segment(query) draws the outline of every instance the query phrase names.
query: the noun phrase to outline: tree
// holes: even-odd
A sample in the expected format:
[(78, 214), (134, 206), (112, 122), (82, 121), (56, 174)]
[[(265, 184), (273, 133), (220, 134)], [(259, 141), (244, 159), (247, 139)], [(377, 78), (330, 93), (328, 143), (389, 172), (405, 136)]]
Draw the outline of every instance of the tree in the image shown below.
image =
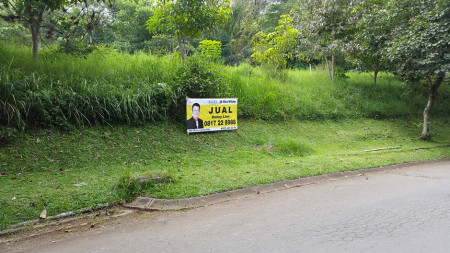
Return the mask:
[(156, 5), (153, 16), (148, 19), (147, 24), (148, 30), (152, 33), (172, 34), (177, 39), (179, 47), (179, 50), (183, 60), (186, 59), (187, 54), (184, 46), (187, 38), (199, 38), (202, 33), (208, 30), (214, 29), (215, 27), (224, 25), (229, 19), (232, 12), (231, 7), (231, 0), (156, 0)]
[(279, 21), (279, 25), (274, 32), (267, 34), (261, 31), (254, 36), (252, 40), (254, 52), (252, 55), (253, 60), (258, 63), (266, 62), (275, 65), (275, 75), (279, 69), (285, 67), (288, 59), (293, 59), (296, 55), (296, 49), (298, 45), (297, 41), (300, 33), (292, 24), (293, 20), (289, 15), (283, 15)]
[(232, 7), (232, 14), (231, 21), (217, 31), (218, 32), (207, 38), (221, 41), (223, 45), (222, 50), (222, 56), (225, 63), (232, 64), (236, 64), (243, 60), (243, 58), (248, 57), (252, 54), (252, 49), (250, 43), (252, 36), (259, 31), (257, 19), (260, 11), (266, 1), (267, 0), (234, 0)]
[(305, 0), (296, 12), (298, 21), (298, 29), (302, 31), (303, 36), (309, 40), (312, 47), (316, 54), (324, 58), (328, 68), (330, 80), (334, 81), (335, 77), (335, 55), (344, 47), (343, 40), (347, 32), (348, 24), (350, 21), (350, 14), (354, 4), (352, 0)]
[(365, 71), (373, 71), (373, 82), (376, 83), (378, 74), (386, 65), (388, 61), (387, 50), (389, 44), (392, 27), (391, 24), (384, 14), (387, 11), (383, 8), (387, 0), (364, 0), (351, 11), (351, 15), (353, 16), (354, 23), (350, 25), (350, 29), (346, 36), (347, 48), (351, 58), (355, 59), (358, 66)]
[[(146, 27), (146, 21), (153, 15), (152, 6), (152, 0), (136, 0), (132, 1), (128, 0), (115, 0), (115, 4), (112, 6), (111, 10), (113, 14), (114, 22), (113, 21), (114, 41), (115, 47), (125, 50), (131, 53), (133, 53), (138, 50), (149, 49), (149, 41), (154, 37), (148, 31)], [(163, 47), (167, 43), (161, 43), (162, 40), (156, 39), (151, 42), (155, 42), (159, 47)]]
[(108, 31), (112, 31), (108, 28), (109, 22), (108, 17), (111, 13), (107, 7), (102, 3), (95, 3), (92, 1), (86, 1), (86, 2), (75, 4), (68, 6), (61, 11), (57, 11), (47, 14), (42, 23), (41, 27), (43, 35), (45, 33), (45, 41), (57, 42), (66, 53), (83, 53), (90, 52), (95, 44), (99, 42), (104, 42), (104, 37), (108, 37)]
[(38, 59), (39, 41), (40, 32), (43, 19), (45, 13), (60, 10), (65, 6), (69, 4), (73, 4), (84, 1), (86, 0), (0, 0), (2, 13), (0, 15), (4, 20), (11, 21), (20, 21), (29, 27), (32, 37), (33, 52), (33, 56), (36, 60)]
[(28, 30), (20, 24), (9, 22), (6, 21), (1, 18), (0, 19), (0, 40), (10, 43), (17, 44), (15, 43), (23, 44), (27, 44), (27, 43), (31, 45), (31, 37)]
[(221, 41), (223, 45), (222, 50), (222, 55), (223, 59), (226, 64), (236, 64), (249, 57), (253, 53), (252, 48), (251, 40), (254, 35), (260, 31), (267, 33), (274, 32), (276, 27), (278, 26), (278, 21), (282, 15), (289, 14), (292, 7), (298, 5), (298, 0), (283, 0), (279, 1), (271, 0), (234, 0), (232, 7), (233, 12), (231, 20), (223, 28), (219, 29), (217, 33), (207, 35), (207, 39), (211, 39)]
[(431, 140), (430, 127), (431, 112), (437, 96), (437, 92), (442, 83), (448, 82), (448, 75), (450, 68), (450, 2), (445, 0), (391, 0), (386, 7), (391, 20), (395, 25), (392, 36), (393, 40), (389, 51), (391, 59), (396, 62), (398, 71), (403, 78), (409, 83), (413, 85), (424, 84), (429, 88), (428, 101), (423, 113), (424, 120), (421, 138), (427, 140)]

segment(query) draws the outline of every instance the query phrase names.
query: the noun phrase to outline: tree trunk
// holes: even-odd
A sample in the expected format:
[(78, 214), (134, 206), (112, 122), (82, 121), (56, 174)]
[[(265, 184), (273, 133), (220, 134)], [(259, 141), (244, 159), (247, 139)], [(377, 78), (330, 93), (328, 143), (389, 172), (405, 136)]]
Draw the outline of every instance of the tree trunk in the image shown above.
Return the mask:
[(379, 70), (377, 66), (374, 70), (373, 81), (375, 85), (377, 81), (377, 77)]
[(332, 80), (331, 72), (328, 60), (328, 59), (325, 55), (325, 59), (327, 68), (328, 75), (330, 80)]
[(65, 48), (65, 53), (70, 53), (70, 37), (67, 33), (65, 37), (64, 50)]
[(33, 58), (36, 60), (38, 60), (39, 54), (38, 56), (39, 40), (39, 26), (36, 21), (37, 20), (33, 20), (33, 22), (31, 25), (30, 30), (31, 28), (32, 42), (32, 48)]
[(428, 99), (428, 102), (423, 113), (424, 120), (423, 129), (422, 133), (420, 138), (424, 140), (431, 140), (430, 127), (430, 122), (431, 112), (436, 98), (437, 92), (437, 91), (439, 87), (443, 81), (445, 75), (444, 72), (440, 72), (437, 77), (435, 81), (430, 87), (430, 91)]
[(32, 46), (33, 58), (38, 61), (39, 54), (38, 56), (39, 46), (39, 37), (41, 25), (42, 20), (45, 9), (41, 11), (37, 15), (34, 15), (32, 7), (30, 1), (26, 1), (26, 12), (29, 17), (30, 29), (32, 37)]
[(179, 46), (179, 50), (183, 61), (186, 60), (186, 51), (184, 47), (184, 38), (180, 38), (179, 34), (177, 37), (178, 37), (177, 39)]
[(335, 79), (335, 56), (333, 51), (332, 55), (331, 64), (331, 81), (334, 81)]
[(379, 72), (381, 67), (380, 65), (381, 65), (379, 60), (378, 58), (374, 69), (373, 81), (375, 85), (377, 81), (377, 76)]
[(281, 61), (283, 60), (283, 56), (281, 56), (277, 62), (277, 63), (275, 67), (275, 74), (274, 75), (276, 76), (278, 72), (278, 70), (280, 66)]

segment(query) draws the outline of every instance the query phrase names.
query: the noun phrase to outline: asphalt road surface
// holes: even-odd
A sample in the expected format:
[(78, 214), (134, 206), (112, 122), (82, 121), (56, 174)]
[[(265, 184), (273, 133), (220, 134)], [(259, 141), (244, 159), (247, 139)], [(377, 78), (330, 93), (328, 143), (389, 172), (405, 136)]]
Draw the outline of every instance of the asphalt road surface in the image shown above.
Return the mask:
[(168, 212), (153, 219), (146, 219), (119, 225), (100, 231), (87, 232), (52, 243), (43, 243), (24, 250), (24, 252), (213, 252), (409, 252), (450, 252), (450, 162), (446, 161), (362, 175), (350, 178), (344, 178), (276, 192), (187, 211)]

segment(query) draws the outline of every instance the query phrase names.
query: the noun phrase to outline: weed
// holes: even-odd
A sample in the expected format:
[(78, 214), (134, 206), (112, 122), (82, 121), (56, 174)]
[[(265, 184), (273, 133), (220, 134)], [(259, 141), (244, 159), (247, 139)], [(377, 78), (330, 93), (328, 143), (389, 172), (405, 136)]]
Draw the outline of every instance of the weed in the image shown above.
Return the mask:
[(136, 178), (131, 177), (130, 172), (129, 170), (125, 170), (127, 171), (119, 178), (119, 182), (115, 188), (118, 192), (120, 197), (126, 200), (130, 200), (134, 198), (141, 190), (141, 186)]
[(275, 146), (278, 152), (284, 155), (295, 156), (300, 156), (300, 157), (312, 154), (313, 149), (308, 145), (301, 141), (297, 139), (291, 138), (287, 138), (289, 139), (281, 139), (277, 140)]

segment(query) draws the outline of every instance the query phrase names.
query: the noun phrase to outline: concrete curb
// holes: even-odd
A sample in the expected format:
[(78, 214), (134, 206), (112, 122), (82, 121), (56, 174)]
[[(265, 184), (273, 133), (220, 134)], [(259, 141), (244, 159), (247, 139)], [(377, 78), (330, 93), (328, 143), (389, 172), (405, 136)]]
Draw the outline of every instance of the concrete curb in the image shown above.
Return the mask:
[(90, 207), (64, 213), (59, 214), (54, 216), (50, 216), (44, 219), (37, 219), (19, 223), (13, 226), (8, 229), (0, 231), (0, 238), (3, 237), (25, 231), (28, 229), (39, 229), (52, 226), (58, 226), (78, 220), (78, 219), (82, 217), (71, 217), (76, 215), (95, 211), (101, 209), (110, 207), (112, 206), (108, 203), (104, 204), (100, 204), (93, 207)]
[(250, 187), (199, 197), (180, 199), (158, 199), (147, 197), (139, 197), (132, 202), (123, 205), (124, 207), (147, 211), (155, 211), (178, 210), (201, 207), (229, 201), (239, 199), (251, 197), (260, 194), (268, 193), (276, 191), (283, 190), (290, 188), (304, 186), (337, 179), (342, 178), (361, 176), (365, 174), (383, 172), (403, 168), (411, 167), (419, 165), (440, 163), (450, 161), (450, 157), (444, 159), (427, 161), (413, 162), (372, 168), (321, 175), (301, 178)]

